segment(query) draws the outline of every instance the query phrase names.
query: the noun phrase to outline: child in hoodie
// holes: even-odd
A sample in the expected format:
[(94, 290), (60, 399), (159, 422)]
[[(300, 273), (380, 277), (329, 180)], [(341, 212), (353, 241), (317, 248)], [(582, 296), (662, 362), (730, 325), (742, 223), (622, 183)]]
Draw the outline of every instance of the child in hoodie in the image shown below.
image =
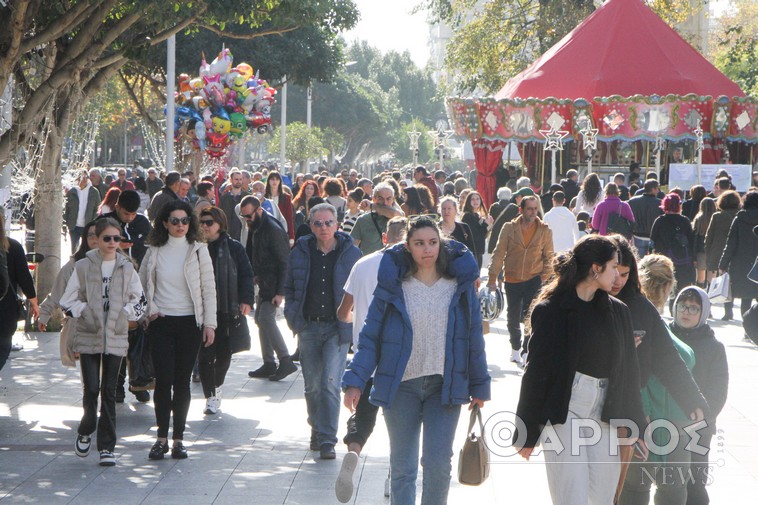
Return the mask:
[[(709, 429), (702, 432), (698, 444), (709, 449), (712, 436), (715, 431), (715, 420), (726, 402), (728, 386), (728, 366), (724, 346), (716, 340), (714, 333), (707, 323), (707, 318), (710, 311), (710, 301), (705, 291), (697, 287), (690, 286), (682, 290), (677, 296), (674, 303), (674, 320), (670, 325), (672, 332), (693, 350), (695, 355), (695, 365), (692, 371), (692, 375), (708, 403), (710, 408), (710, 416), (706, 418)], [(693, 480), (688, 484), (688, 505), (708, 503), (708, 495), (705, 487), (708, 481), (708, 454), (702, 455), (692, 452), (690, 469)]]

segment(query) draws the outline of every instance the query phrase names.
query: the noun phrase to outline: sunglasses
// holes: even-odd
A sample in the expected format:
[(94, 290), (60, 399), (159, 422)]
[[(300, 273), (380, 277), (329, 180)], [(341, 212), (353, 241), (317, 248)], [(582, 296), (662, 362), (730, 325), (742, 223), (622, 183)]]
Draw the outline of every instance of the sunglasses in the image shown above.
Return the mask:
[(252, 214), (241, 214), (241, 217), (247, 220), (252, 220), (255, 214), (254, 213)]
[(188, 225), (191, 221), (189, 217), (184, 217), (180, 218), (174, 217), (169, 217), (168, 222), (172, 225), (176, 226), (180, 224), (184, 225)]
[(116, 243), (117, 243), (121, 242), (122, 238), (121, 236), (117, 235), (105, 235), (99, 238), (106, 243), (110, 243), (112, 241)]
[(215, 222), (214, 220), (201, 220), (200, 223), (201, 225), (210, 227), (211, 226), (216, 223)]
[(332, 220), (328, 220), (324, 221), (317, 220), (312, 222), (312, 225), (318, 228), (324, 228), (324, 227), (328, 228), (334, 225), (336, 221)]

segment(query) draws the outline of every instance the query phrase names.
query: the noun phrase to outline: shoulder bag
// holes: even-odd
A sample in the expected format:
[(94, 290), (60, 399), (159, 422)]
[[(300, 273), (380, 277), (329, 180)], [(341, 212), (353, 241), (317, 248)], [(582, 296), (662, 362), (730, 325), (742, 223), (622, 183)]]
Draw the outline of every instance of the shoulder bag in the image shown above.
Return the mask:
[[(458, 479), (461, 484), (470, 485), (480, 485), (488, 478), (489, 472), (489, 456), (484, 437), (484, 430), (480, 408), (476, 404), (471, 412), (467, 438), (463, 447), (460, 451), (458, 462)], [(481, 435), (477, 436), (474, 431), (474, 426), (477, 420), (479, 425)]]

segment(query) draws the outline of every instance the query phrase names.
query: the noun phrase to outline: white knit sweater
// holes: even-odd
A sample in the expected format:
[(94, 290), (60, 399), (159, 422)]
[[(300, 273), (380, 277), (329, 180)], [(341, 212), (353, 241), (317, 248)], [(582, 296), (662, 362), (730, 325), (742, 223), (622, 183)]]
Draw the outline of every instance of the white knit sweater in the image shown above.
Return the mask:
[(440, 278), (433, 286), (429, 286), (412, 277), (402, 283), (403, 293), (413, 332), (412, 350), (401, 381), (438, 374), (444, 374), (445, 350), (449, 307), (457, 285), (454, 279)]

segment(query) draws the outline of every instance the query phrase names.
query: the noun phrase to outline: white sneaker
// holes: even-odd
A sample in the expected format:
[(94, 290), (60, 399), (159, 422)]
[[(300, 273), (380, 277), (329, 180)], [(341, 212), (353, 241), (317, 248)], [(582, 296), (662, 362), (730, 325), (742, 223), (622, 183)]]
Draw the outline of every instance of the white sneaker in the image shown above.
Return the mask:
[(528, 353), (526, 351), (522, 356), (522, 365), (524, 368), (527, 364)]
[(215, 390), (216, 406), (216, 410), (220, 409), (221, 402), (222, 398), (222, 388), (218, 386)]
[(207, 398), (206, 405), (204, 412), (204, 414), (209, 415), (213, 415), (217, 413), (218, 411), (217, 400), (215, 396), (214, 396)]
[(352, 497), (354, 490), (353, 477), (358, 463), (359, 457), (356, 452), (350, 451), (344, 456), (341, 468), (336, 481), (335, 488), (336, 497), (340, 503), (347, 503)]
[(524, 363), (521, 357), (520, 351), (518, 350), (513, 350), (511, 356), (510, 361), (514, 363), (519, 367), (523, 367)]

